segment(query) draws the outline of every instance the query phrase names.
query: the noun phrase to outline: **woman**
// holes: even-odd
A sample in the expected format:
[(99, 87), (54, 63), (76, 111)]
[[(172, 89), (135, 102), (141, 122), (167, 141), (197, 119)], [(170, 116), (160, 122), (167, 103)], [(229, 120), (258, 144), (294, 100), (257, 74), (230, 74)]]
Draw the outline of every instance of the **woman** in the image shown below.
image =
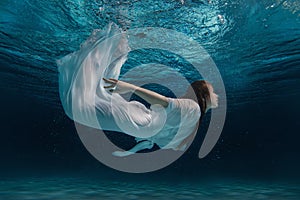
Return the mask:
[[(122, 152), (115, 152), (114, 155), (119, 156), (126, 156), (146, 148), (152, 148), (155, 142), (160, 148), (165, 149), (184, 150), (186, 144), (195, 133), (199, 119), (201, 119), (206, 111), (211, 108), (217, 107), (217, 96), (214, 92), (211, 84), (205, 81), (196, 81), (188, 89), (186, 95), (179, 99), (168, 98), (162, 95), (156, 93), (136, 86), (123, 81), (118, 80), (122, 66), (127, 59), (127, 55), (130, 50), (128, 43), (126, 32), (123, 32), (115, 23), (110, 23), (104, 30), (95, 30), (89, 38), (81, 46), (80, 50), (72, 53), (57, 61), (59, 73), (59, 89), (61, 101), (66, 114), (72, 119), (77, 122), (90, 127), (98, 129), (121, 132), (135, 137), (138, 143), (135, 147), (128, 151)], [(151, 104), (150, 110), (141, 103), (136, 101), (127, 101), (120, 95), (129, 92), (133, 92)]]
[[(117, 151), (112, 154), (116, 156), (127, 156), (144, 149), (151, 149), (155, 143), (161, 148), (165, 149), (184, 150), (188, 142), (191, 141), (197, 132), (198, 120), (201, 121), (205, 113), (211, 108), (216, 108), (218, 105), (218, 96), (214, 92), (212, 85), (206, 81), (202, 80), (196, 81), (191, 84), (186, 93), (182, 98), (176, 99), (169, 98), (149, 90), (136, 86), (132, 84), (114, 79), (113, 78), (109, 79), (103, 78), (104, 81), (110, 85), (103, 87), (107, 89), (111, 92), (122, 94), (130, 92), (134, 93), (152, 105), (162, 105), (167, 111), (167, 119), (164, 127), (154, 136), (147, 138), (135, 138), (138, 143), (135, 147), (127, 151)], [(196, 102), (195, 99), (193, 94), (196, 94)]]

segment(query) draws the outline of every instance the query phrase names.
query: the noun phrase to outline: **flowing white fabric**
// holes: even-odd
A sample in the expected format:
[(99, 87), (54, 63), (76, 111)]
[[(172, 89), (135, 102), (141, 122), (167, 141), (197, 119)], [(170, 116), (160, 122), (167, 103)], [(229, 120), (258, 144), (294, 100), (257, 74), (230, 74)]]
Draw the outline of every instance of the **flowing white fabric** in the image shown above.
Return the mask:
[(81, 46), (80, 50), (70, 54), (57, 61), (59, 73), (59, 88), (60, 96), (64, 110), (69, 117), (77, 122), (90, 127), (107, 130), (124, 132), (132, 136), (146, 138), (155, 135), (163, 127), (166, 117), (165, 111), (157, 106), (153, 106), (152, 109), (148, 109), (142, 104), (136, 101), (127, 101), (118, 94), (111, 94), (103, 88), (104, 84), (103, 77), (118, 79), (121, 67), (126, 60), (129, 50), (126, 34), (119, 29), (114, 23), (110, 23), (104, 30), (95, 30), (92, 34)]
[(104, 30), (95, 30), (92, 34), (81, 46), (80, 50), (66, 56), (57, 61), (59, 73), (59, 91), (62, 104), (66, 114), (75, 121), (84, 125), (98, 129), (122, 132), (135, 137), (137, 141), (142, 140), (146, 140), (152, 142), (148, 144), (156, 143), (162, 148), (174, 148), (186, 137), (191, 134), (195, 127), (200, 116), (200, 109), (197, 103), (191, 100), (185, 99), (173, 99), (169, 98), (169, 106), (165, 109), (158, 105), (152, 105), (148, 110), (142, 103), (135, 101), (128, 101), (118, 94), (110, 93), (103, 88), (104, 84), (103, 77), (119, 79), (120, 70), (127, 58), (129, 50), (126, 33), (121, 31), (115, 23), (110, 23)]

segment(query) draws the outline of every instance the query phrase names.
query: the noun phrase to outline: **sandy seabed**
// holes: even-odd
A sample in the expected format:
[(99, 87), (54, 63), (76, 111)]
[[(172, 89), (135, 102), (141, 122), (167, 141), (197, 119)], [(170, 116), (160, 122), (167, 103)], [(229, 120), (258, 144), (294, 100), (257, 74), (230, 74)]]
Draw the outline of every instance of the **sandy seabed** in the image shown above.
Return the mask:
[(24, 200), (28, 199), (33, 200), (63, 200), (76, 199), (80, 200), (113, 199), (150, 199), (178, 199), (182, 200), (187, 199), (241, 199), (245, 200), (250, 199), (270, 199), (274, 200), (279, 199), (287, 200), (291, 199), (300, 200), (300, 185), (291, 183), (272, 183), (236, 180), (232, 181), (216, 180), (208, 182), (194, 183), (176, 183), (172, 184), (172, 182), (164, 183), (131, 182), (117, 181), (112, 182), (86, 179), (55, 177), (57, 178), (37, 178), (11, 179), (0, 180), (0, 199), (13, 200)]

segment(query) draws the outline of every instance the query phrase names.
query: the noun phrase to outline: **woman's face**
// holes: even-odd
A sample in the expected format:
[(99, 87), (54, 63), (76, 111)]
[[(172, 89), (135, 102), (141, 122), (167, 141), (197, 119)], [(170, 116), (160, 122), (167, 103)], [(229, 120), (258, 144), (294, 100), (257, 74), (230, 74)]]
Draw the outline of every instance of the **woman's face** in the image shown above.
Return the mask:
[(210, 93), (211, 104), (211, 108), (217, 108), (218, 106), (218, 96), (215, 92), (214, 94), (214, 90), (211, 84), (208, 84), (207, 86)]

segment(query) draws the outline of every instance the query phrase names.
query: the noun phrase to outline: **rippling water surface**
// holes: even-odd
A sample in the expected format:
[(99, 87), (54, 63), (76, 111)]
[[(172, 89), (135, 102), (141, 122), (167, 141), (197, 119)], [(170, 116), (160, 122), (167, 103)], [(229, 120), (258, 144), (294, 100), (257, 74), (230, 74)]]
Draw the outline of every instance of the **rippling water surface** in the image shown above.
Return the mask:
[[(1, 30), (0, 35), (1, 87), (9, 87), (17, 89), (36, 97), (54, 106), (60, 106), (57, 90), (58, 84), (55, 60), (70, 52), (77, 50), (81, 44), (94, 29), (103, 28), (108, 22), (113, 21), (124, 29), (143, 27), (147, 26), (169, 28), (186, 34), (200, 43), (210, 54), (216, 63), (222, 75), (231, 103), (246, 103), (250, 98), (258, 101), (263, 99), (267, 96), (259, 94), (278, 95), (278, 88), (282, 88), (299, 83), (300, 33), (300, 7), (298, 1), (268, 0), (263, 1), (247, 0), (226, 1), (222, 0), (166, 0), (162, 1), (150, 0), (145, 1), (135, 0), (130, 1), (82, 0), (69, 0), (53, 1), (37, 0), (9, 1), (1, 1), (0, 24)], [(292, 87), (288, 94), (299, 93), (299, 89)], [(140, 61), (132, 57), (127, 66)], [(162, 55), (161, 60), (166, 59)], [(234, 101), (238, 97), (239, 101)]]

